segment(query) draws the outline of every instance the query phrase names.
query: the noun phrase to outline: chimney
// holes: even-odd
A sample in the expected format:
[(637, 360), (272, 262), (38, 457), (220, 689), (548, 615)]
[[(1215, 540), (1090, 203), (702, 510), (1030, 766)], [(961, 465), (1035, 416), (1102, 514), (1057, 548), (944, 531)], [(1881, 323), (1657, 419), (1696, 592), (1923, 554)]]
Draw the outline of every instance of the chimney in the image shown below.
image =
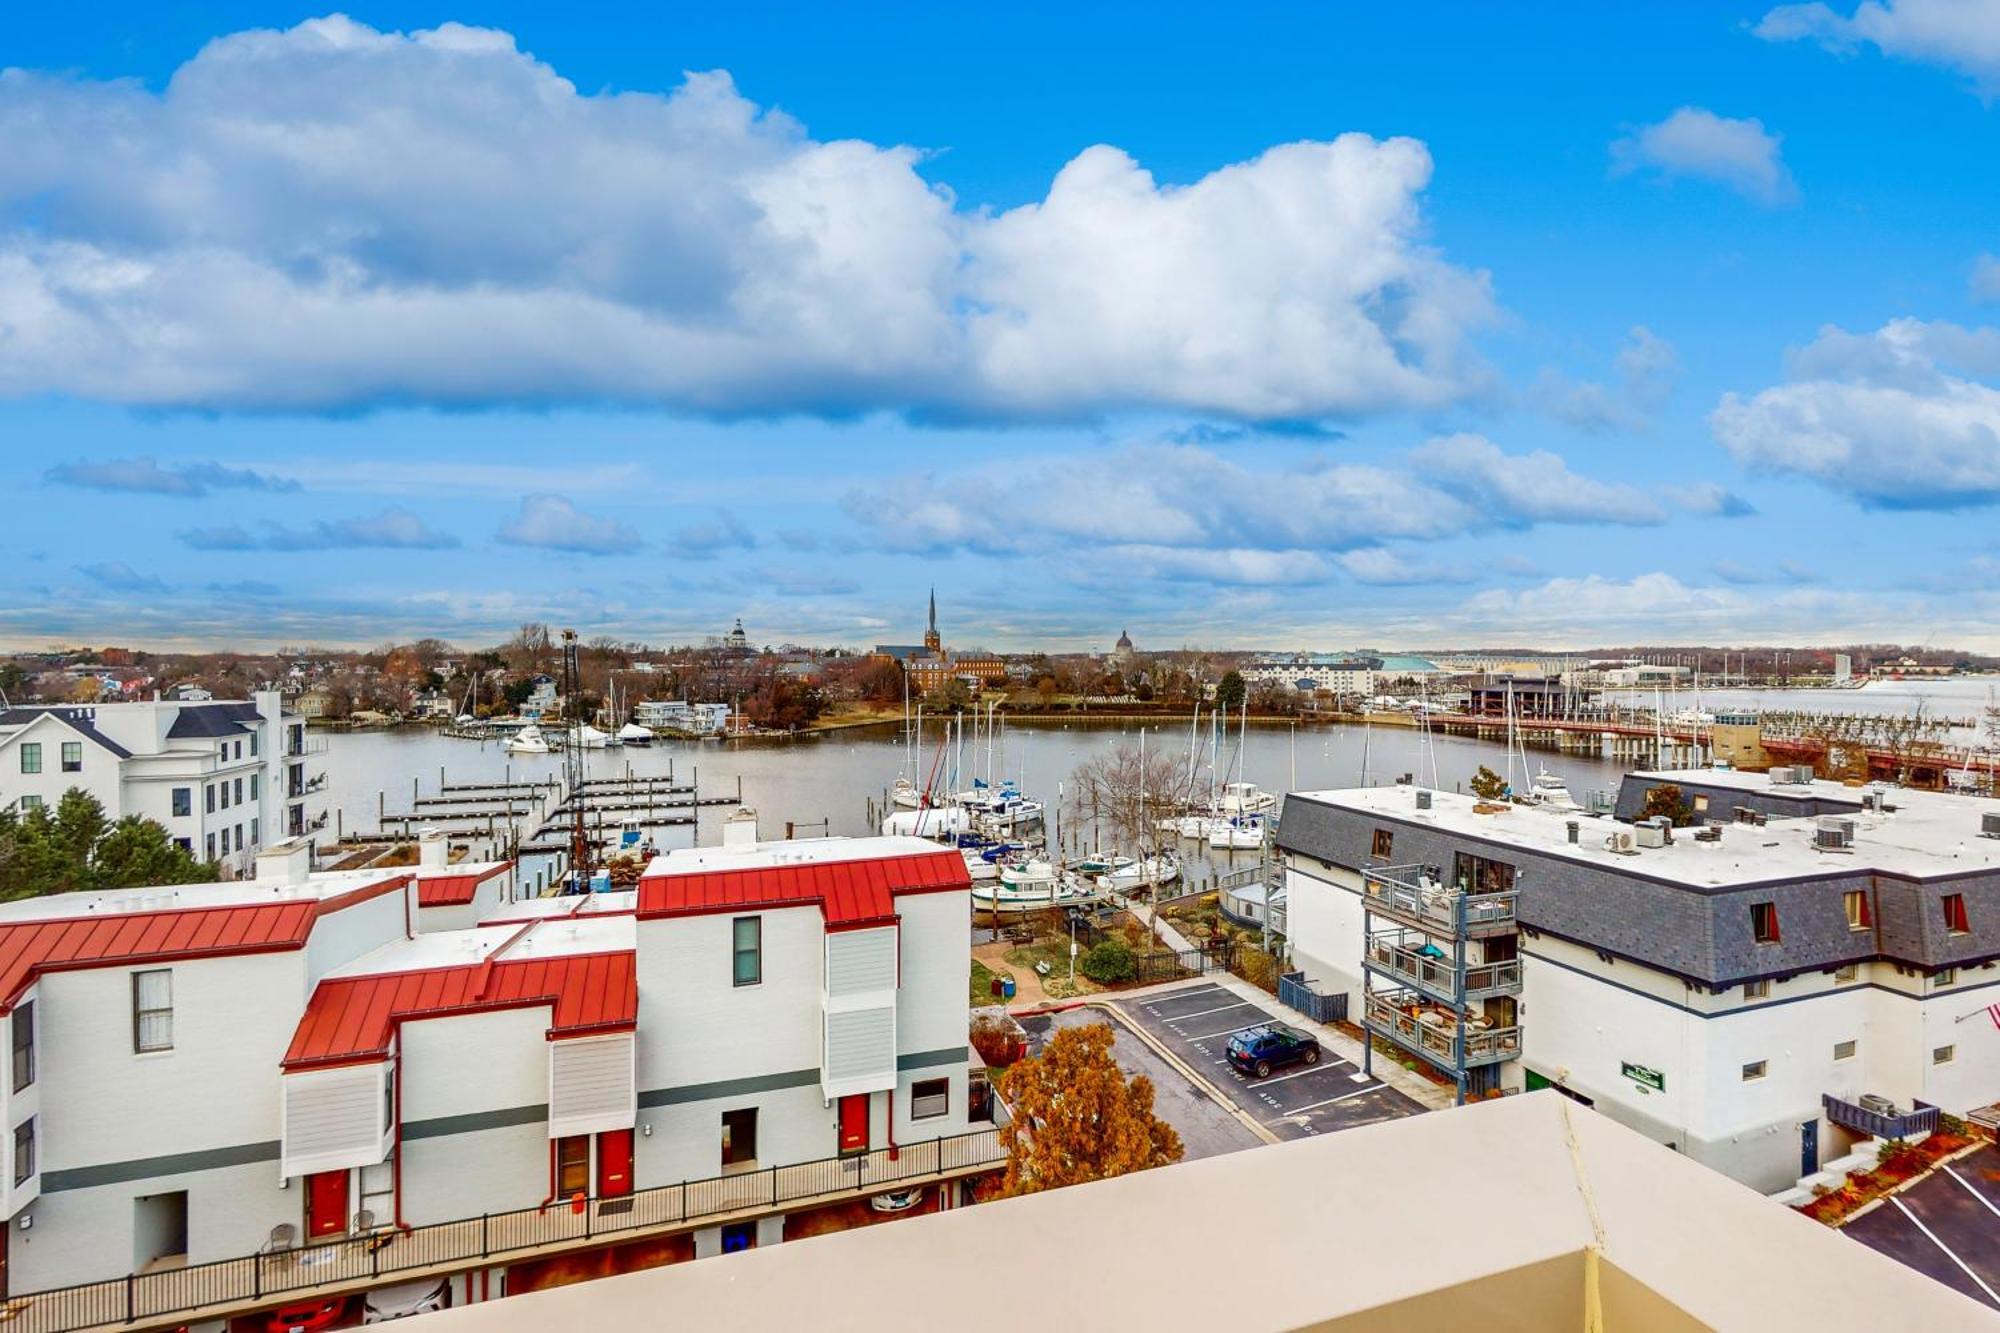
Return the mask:
[(443, 868), (449, 864), (450, 854), (449, 842), (442, 831), (432, 826), (427, 826), (420, 831), (418, 839), (418, 866), (425, 868)]
[(255, 880), (285, 883), (304, 883), (311, 873), (312, 848), (310, 840), (295, 837), (259, 849), (256, 853), (254, 875)]
[(721, 844), (725, 847), (753, 847), (759, 839), (757, 819), (754, 810), (748, 807), (741, 807), (724, 822)]

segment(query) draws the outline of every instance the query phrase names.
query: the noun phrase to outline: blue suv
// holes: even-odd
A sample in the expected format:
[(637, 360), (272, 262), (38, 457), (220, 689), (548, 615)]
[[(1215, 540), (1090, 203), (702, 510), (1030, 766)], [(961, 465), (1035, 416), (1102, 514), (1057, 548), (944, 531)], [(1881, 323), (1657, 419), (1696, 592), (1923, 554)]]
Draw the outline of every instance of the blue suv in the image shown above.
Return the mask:
[(1226, 1044), (1227, 1058), (1231, 1066), (1240, 1072), (1260, 1078), (1266, 1077), (1275, 1069), (1296, 1063), (1315, 1065), (1321, 1057), (1321, 1045), (1313, 1036), (1282, 1023), (1269, 1023), (1242, 1030), (1231, 1035)]

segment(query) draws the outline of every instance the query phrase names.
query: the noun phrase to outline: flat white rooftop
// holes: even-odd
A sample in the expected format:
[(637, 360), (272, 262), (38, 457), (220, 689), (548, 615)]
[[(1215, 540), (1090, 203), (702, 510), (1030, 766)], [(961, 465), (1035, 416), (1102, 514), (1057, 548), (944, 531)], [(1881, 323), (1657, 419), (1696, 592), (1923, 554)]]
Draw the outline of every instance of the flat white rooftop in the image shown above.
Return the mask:
[(304, 880), (245, 880), (55, 894), (0, 903), (0, 925), (29, 921), (80, 918), (140, 912), (208, 909), (292, 901), (317, 901), (413, 872), (411, 867), (401, 867), (317, 873)]
[(708, 871), (752, 869), (789, 865), (824, 863), (916, 855), (934, 854), (943, 848), (936, 842), (909, 836), (870, 836), (758, 841), (753, 843), (675, 849), (655, 858), (646, 873), (650, 875), (684, 874)]
[(541, 920), (594, 917), (608, 914), (633, 913), (636, 909), (638, 895), (636, 890), (616, 890), (612, 892), (563, 895), (525, 899), (501, 906), (478, 924), (485, 926)]
[[(1429, 810), (1417, 809), (1415, 786), (1387, 786), (1294, 793), (1299, 797), (1342, 809), (1383, 816), (1627, 874), (1639, 874), (1700, 887), (1721, 887), (1778, 879), (1882, 871), (1919, 879), (2000, 867), (2000, 839), (1981, 836), (1981, 814), (2000, 811), (2000, 801), (1959, 795), (1887, 788), (1895, 813), (1857, 811), (1839, 816), (1854, 821), (1853, 846), (1847, 851), (1821, 851), (1813, 844), (1818, 818), (1771, 815), (1766, 825), (1724, 823), (1717, 841), (1696, 841), (1693, 828), (1676, 829), (1670, 846), (1615, 852), (1606, 843), (1612, 833), (1632, 828), (1609, 819), (1536, 807), (1483, 803), (1468, 795), (1431, 790)], [(1814, 794), (1859, 802), (1861, 790), (1833, 782), (1775, 788), (1765, 775), (1719, 770), (1649, 772), (1638, 776), (1654, 781), (1722, 785), (1745, 791), (1773, 790), (1798, 797)], [(1567, 842), (1567, 823), (1580, 823), (1578, 843)], [(1730, 811), (1711, 807), (1706, 818), (1727, 819)]]
[(459, 930), (432, 932), (390, 941), (325, 974), (332, 979), (475, 965), (489, 960), (508, 961), (633, 950), (636, 940), (636, 923), (633, 917), (616, 916), (585, 919), (482, 925)]

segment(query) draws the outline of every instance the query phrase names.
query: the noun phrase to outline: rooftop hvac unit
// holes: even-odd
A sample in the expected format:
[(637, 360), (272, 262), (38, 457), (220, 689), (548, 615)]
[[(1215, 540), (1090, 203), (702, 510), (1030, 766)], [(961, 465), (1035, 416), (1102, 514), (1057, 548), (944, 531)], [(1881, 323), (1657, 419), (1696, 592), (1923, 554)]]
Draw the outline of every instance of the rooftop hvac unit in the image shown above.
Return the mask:
[(1637, 852), (1638, 843), (1634, 832), (1629, 829), (1619, 829), (1610, 834), (1606, 839), (1606, 848), (1615, 853), (1630, 854)]
[(1431, 794), (1428, 790), (1418, 789), (1415, 794), (1415, 805), (1418, 810), (1429, 810), (1431, 806)]
[(1983, 813), (1981, 817), (1981, 832), (1982, 836), (1993, 838), (2000, 838), (2000, 813)]
[(1757, 822), (1757, 813), (1753, 808), (1745, 806), (1735, 806), (1733, 811), (1735, 822), (1742, 824), (1753, 824)]
[(1722, 828), (1718, 825), (1700, 828), (1694, 834), (1695, 841), (1720, 843), (1722, 836)]
[(1852, 820), (1835, 817), (1821, 817), (1814, 831), (1813, 845), (1819, 851), (1844, 851), (1852, 848), (1854, 827)]
[(1769, 771), (1769, 777), (1772, 785), (1790, 785), (1794, 780), (1792, 767), (1772, 767)]
[(1648, 848), (1662, 848), (1669, 844), (1671, 835), (1668, 827), (1652, 820), (1648, 820), (1638, 825), (1632, 834), (1638, 846)]
[(1406, 786), (1413, 784), (1413, 774), (1409, 773), (1402, 773), (1396, 779), (1396, 785), (1401, 785)]
[(1568, 820), (1566, 824), (1567, 841), (1571, 844), (1579, 844), (1580, 822), (1576, 820)]
[(1895, 1117), (1898, 1113), (1896, 1104), (1889, 1098), (1876, 1094), (1862, 1094), (1858, 1099), (1858, 1103), (1863, 1110), (1887, 1117)]

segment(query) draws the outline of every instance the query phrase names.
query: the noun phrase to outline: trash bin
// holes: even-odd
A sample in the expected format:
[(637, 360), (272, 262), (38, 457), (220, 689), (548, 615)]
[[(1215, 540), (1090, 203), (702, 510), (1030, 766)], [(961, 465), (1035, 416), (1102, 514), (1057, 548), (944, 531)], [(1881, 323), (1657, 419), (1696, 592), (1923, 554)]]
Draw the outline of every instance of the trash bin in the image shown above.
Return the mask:
[(1012, 975), (1007, 975), (1000, 980), (1002, 998), (1011, 1000), (1016, 994), (1016, 983)]
[(994, 997), (998, 998), (1003, 996), (1003, 978), (996, 976), (990, 980), (990, 994)]

